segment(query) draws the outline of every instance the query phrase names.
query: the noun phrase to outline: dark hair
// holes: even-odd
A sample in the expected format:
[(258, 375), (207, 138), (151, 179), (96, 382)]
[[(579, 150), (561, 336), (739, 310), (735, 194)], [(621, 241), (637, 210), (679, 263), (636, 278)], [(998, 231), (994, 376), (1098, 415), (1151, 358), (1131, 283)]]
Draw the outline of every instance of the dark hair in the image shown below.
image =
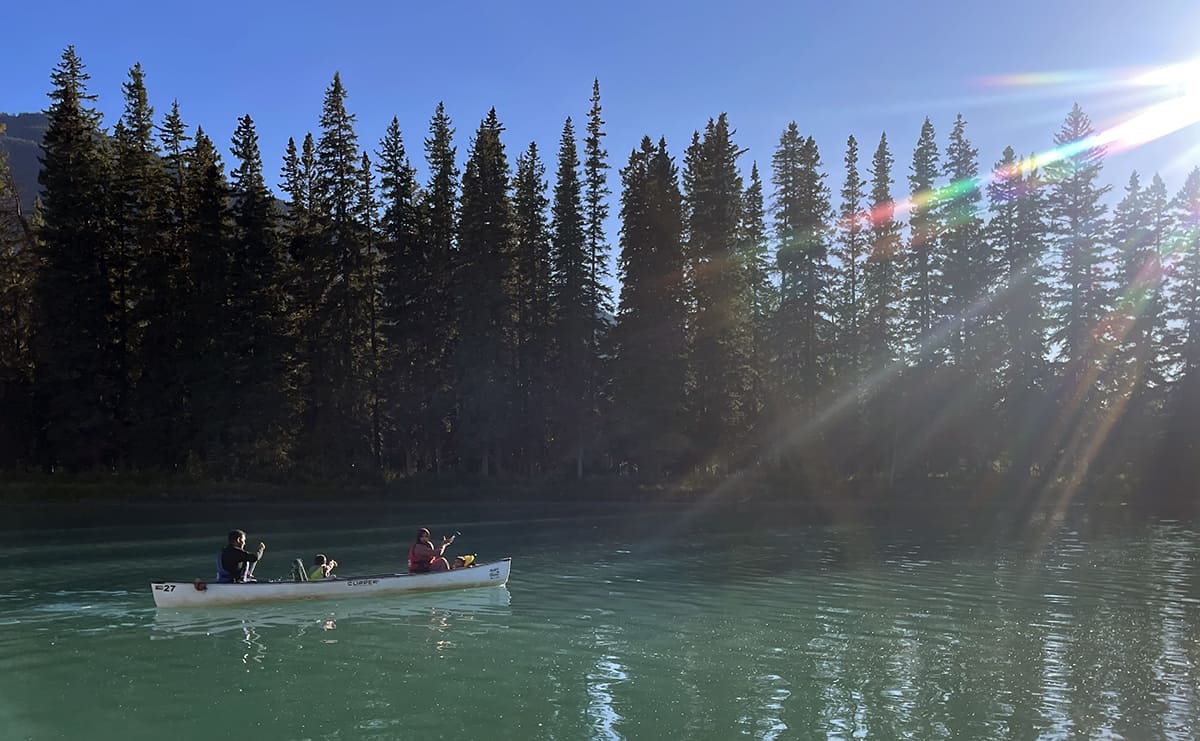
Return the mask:
[(244, 538), (246, 534), (243, 530), (238, 529), (234, 529), (229, 532), (228, 537), (228, 542), (233, 545), (238, 539), (239, 537)]
[(316, 554), (314, 557), (314, 565), (323, 565), (327, 563), (327, 557), (323, 554)]

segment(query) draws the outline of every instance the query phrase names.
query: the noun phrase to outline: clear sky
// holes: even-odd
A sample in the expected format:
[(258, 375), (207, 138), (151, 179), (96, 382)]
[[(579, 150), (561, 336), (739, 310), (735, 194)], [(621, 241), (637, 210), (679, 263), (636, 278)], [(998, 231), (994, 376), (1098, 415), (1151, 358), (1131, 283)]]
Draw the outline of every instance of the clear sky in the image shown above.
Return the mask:
[[(4, 9), (4, 62), (0, 67), (0, 110), (14, 113), (45, 108), (51, 70), (65, 45), (74, 44), (91, 74), (91, 87), (110, 127), (121, 111), (120, 86), (133, 62), (142, 62), (152, 102), (160, 116), (177, 97), (187, 124), (201, 124), (225, 152), (238, 116), (250, 113), (258, 125), (267, 173), (277, 174), (287, 138), (315, 130), (325, 88), (340, 70), (362, 145), (373, 152), (391, 116), (398, 116), (413, 161), (424, 172), (420, 142), (437, 101), (443, 101), (456, 126), (460, 160), (466, 156), (468, 137), (492, 105), (504, 123), (510, 160), (533, 139), (538, 142), (551, 175), (563, 118), (585, 119), (593, 76), (601, 81), (615, 200), (619, 187), (616, 172), (643, 134), (665, 137), (677, 158), (694, 130), (722, 111), (729, 113), (747, 172), (753, 158), (766, 173), (772, 148), (789, 120), (816, 138), (836, 193), (847, 134), (859, 137), (864, 168), (882, 130), (888, 133), (897, 163), (899, 197), (923, 116), (931, 116), (942, 148), (956, 113), (964, 114), (985, 171), (1011, 143), (1021, 154), (1050, 148), (1060, 121), (1077, 100), (1102, 128), (1163, 97), (1162, 91), (1127, 86), (1136, 69), (1200, 57), (1200, 4), (1194, 0), (929, 0), (904, 3), (744, 1), (594, 2), (272, 2), (245, 0), (237, 3), (19, 2)], [(1120, 188), (1131, 170), (1161, 171), (1173, 192), (1200, 158), (1200, 126), (1193, 126), (1110, 158), (1104, 179)], [(1035, 73), (1047, 84), (1002, 84), (995, 77)]]

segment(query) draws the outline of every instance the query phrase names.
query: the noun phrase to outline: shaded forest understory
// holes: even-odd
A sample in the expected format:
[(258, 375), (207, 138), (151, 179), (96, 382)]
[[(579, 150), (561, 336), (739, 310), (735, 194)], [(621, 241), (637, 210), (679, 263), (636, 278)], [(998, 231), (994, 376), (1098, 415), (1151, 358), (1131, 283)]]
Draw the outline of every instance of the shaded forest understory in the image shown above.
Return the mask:
[[(1086, 113), (1073, 107), (1047, 152), (1023, 158), (1010, 146), (983, 172), (961, 115), (942, 144), (927, 118), (902, 176), (885, 133), (864, 165), (854, 136), (845, 141), (840, 192), (831, 194), (817, 142), (792, 122), (783, 129), (765, 183), (755, 162), (748, 171), (725, 114), (709, 120), (674, 157), (665, 140), (647, 137), (625, 158), (612, 193), (598, 82), (580, 132), (565, 119), (551, 183), (535, 142), (509, 163), (495, 109), (479, 123), (460, 171), (452, 123), (439, 105), (423, 141), (426, 180), (419, 182), (396, 119), (373, 149), (361, 148), (340, 76), (327, 87), (318, 132), (288, 141), (278, 198), (268, 188), (253, 119), (242, 117), (228, 149), (229, 167), (202, 128), (186, 126), (178, 103), (156, 120), (140, 65), (129, 72), (123, 114), (110, 130), (101, 123), (81, 60), (68, 48), (53, 72), (36, 210), (24, 212), (6, 164), (0, 159), (0, 467), (20, 472), (7, 487), (14, 496), (60, 481), (86, 495), (121, 479), (137, 491), (218, 481), (260, 481), (304, 491), (422, 492), (471, 491), (471, 481), (530, 496), (568, 491), (615, 497), (684, 492), (787, 495), (880, 494), (896, 489), (1009, 497), (1010, 504), (1067, 502), (1098, 490), (1115, 501), (1147, 491), (1189, 500), (1200, 461), (1200, 167), (1173, 194), (1161, 178), (1132, 174), (1110, 210), (1101, 176), (1106, 154)], [(620, 219), (618, 244), (610, 246), (604, 228), (611, 203)], [(618, 275), (605, 272), (614, 246)]]

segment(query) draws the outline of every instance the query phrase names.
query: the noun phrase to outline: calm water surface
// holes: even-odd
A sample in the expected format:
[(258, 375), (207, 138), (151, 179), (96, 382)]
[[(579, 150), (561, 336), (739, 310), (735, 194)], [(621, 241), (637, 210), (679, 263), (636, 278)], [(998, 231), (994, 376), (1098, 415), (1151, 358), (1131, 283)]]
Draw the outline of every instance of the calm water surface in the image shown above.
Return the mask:
[[(1098, 529), (1067, 519), (1001, 536), (991, 527), (818, 524), (786, 511), (701, 514), (684, 507), (643, 510), (634, 515), (465, 507), (246, 508), (225, 504), (144, 506), (91, 511), (10, 508), (3, 529), (6, 575), (0, 590), (0, 739), (212, 739), (229, 735), (259, 739), (627, 739), (1076, 738), (1193, 739), (1200, 719), (1200, 612), (1199, 535), (1192, 522), (1158, 521)], [(462, 532), (457, 551), (514, 558), (509, 587), (402, 598), (290, 603), (204, 610), (155, 610), (149, 580), (208, 578), (225, 530), (238, 525), (269, 546), (259, 576), (282, 577), (291, 559), (321, 550), (340, 560), (342, 575), (394, 570), (402, 563), (412, 532), (419, 524)]]

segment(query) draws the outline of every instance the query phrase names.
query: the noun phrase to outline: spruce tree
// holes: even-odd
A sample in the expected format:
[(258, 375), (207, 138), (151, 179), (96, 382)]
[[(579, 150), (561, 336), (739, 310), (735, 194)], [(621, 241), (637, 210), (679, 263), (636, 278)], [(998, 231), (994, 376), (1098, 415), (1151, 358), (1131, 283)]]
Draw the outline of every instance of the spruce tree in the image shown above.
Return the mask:
[(108, 442), (114, 439), (115, 401), (122, 374), (114, 350), (116, 338), (112, 321), (115, 311), (109, 289), (108, 267), (112, 250), (112, 233), (107, 194), (111, 176), (106, 143), (100, 128), (100, 115), (91, 105), (96, 98), (86, 91), (87, 74), (73, 47), (67, 47), (52, 74), (51, 104), (47, 111), (48, 126), (42, 142), (40, 182), (43, 221), (39, 245), (40, 256), (33, 297), (36, 376), (40, 447), (40, 457), (46, 466), (76, 469), (113, 461), (117, 455)]
[(459, 171), (456, 164), (456, 149), (453, 145), (454, 129), (440, 102), (430, 123), (429, 136), (424, 141), (424, 149), (430, 177), (423, 202), (422, 221), (425, 230), (423, 240), (428, 257), (430, 288), (432, 293), (430, 333), (428, 337), (428, 373), (423, 388), (428, 389), (429, 407), (421, 425), (422, 436), (427, 440), (426, 448), (431, 451), (433, 469), (440, 472), (454, 413), (455, 395), (452, 361), (455, 339), (458, 335), (458, 318), (451, 279), (455, 256), (459, 208), (458, 197)]
[(1067, 155), (1048, 164), (1044, 170), (1049, 184), (1048, 208), (1058, 255), (1054, 343), (1060, 344), (1068, 387), (1073, 392), (1079, 390), (1100, 358), (1100, 350), (1095, 340), (1103, 330), (1102, 325), (1110, 304), (1106, 263), (1107, 225), (1104, 218), (1106, 210), (1103, 199), (1110, 187), (1098, 185), (1104, 154), (1104, 147), (1084, 146), (1095, 134), (1090, 120), (1079, 106), (1075, 104), (1055, 138), (1055, 146), (1068, 151)]
[(949, 360), (971, 378), (978, 378), (985, 372), (984, 364), (991, 351), (986, 335), (988, 317), (984, 307), (986, 294), (993, 279), (994, 267), (987, 245), (983, 238), (983, 222), (980, 214), (982, 195), (979, 185), (978, 153), (966, 137), (965, 122), (961, 114), (956, 117), (946, 150), (944, 173), (950, 182), (938, 204), (942, 230), (940, 248), (943, 257), (944, 313), (947, 318)]
[(357, 262), (355, 270), (361, 283), (362, 323), (365, 346), (361, 350), (359, 382), (362, 387), (360, 393), (365, 395), (365, 414), (369, 421), (367, 448), (376, 471), (381, 471), (383, 466), (383, 400), (382, 375), (384, 367), (384, 341), (381, 315), (381, 265), (379, 243), (379, 203), (376, 197), (372, 164), (368, 153), (362, 152), (359, 165), (359, 186), (357, 191), (354, 214), (358, 246)]
[(274, 199), (266, 185), (257, 132), (251, 116), (240, 117), (230, 145), (235, 164), (230, 171), (230, 201), (233, 221), (229, 292), (230, 313), (237, 322), (241, 333), (231, 346), (230, 373), (238, 393), (230, 433), (237, 471), (276, 471), (286, 467), (292, 433), (288, 361), (294, 349), (291, 339), (292, 328), (286, 314), (288, 278)]
[[(33, 280), (36, 268), (35, 255), (36, 243), (31, 219), (22, 211), (21, 200), (8, 161), (7, 152), (0, 148), (0, 466), (7, 467), (30, 463), (33, 450), (30, 432), (34, 428), (32, 386), (33, 379), (32, 328), (31, 304)], [(0, 123), (0, 137), (4, 132), (4, 125)]]
[(901, 350), (900, 328), (901, 310), (901, 226), (895, 219), (895, 203), (891, 193), (893, 159), (884, 133), (872, 158), (870, 189), (869, 231), (870, 249), (863, 271), (863, 283), (865, 314), (864, 323), (864, 338), (868, 367), (874, 374), (896, 362)]
[(779, 295), (772, 276), (774, 262), (769, 250), (764, 204), (763, 186), (756, 163), (752, 163), (750, 181), (743, 194), (743, 208), (740, 227), (739, 260), (744, 267), (750, 296), (752, 336), (751, 362), (752, 374), (747, 409), (752, 420), (758, 420), (769, 400), (769, 374), (773, 359), (772, 326), (778, 309)]
[[(153, 110), (149, 104), (142, 67), (135, 63), (124, 84), (125, 110), (113, 133), (113, 177), (110, 189), (115, 239), (108, 271), (114, 300), (115, 352), (120, 375), (115, 403), (118, 422), (143, 430), (140, 420), (163, 414), (161, 390), (147, 385), (138, 393), (141, 408), (131, 420), (132, 386), (144, 367), (169, 362), (176, 354), (160, 343), (173, 332), (151, 325), (170, 321), (170, 315), (160, 310), (177, 299), (172, 293), (172, 268), (163, 258), (169, 249), (163, 210), (167, 181), (154, 136)], [(160, 446), (162, 438), (154, 434), (140, 442), (140, 463), (162, 463), (151, 449)], [(163, 378), (164, 371), (150, 367), (145, 375), (152, 379)], [(159, 345), (142, 347), (142, 334), (159, 341)]]
[(1153, 441), (1159, 436), (1159, 412), (1165, 404), (1167, 354), (1163, 255), (1167, 253), (1171, 230), (1168, 197), (1165, 184), (1156, 174), (1149, 187), (1142, 187), (1135, 171), (1131, 176), (1124, 196), (1113, 210), (1112, 241), (1116, 252), (1117, 288), (1113, 319), (1114, 345), (1109, 369), (1113, 409), (1123, 413), (1109, 444), (1115, 455), (1109, 456), (1110, 464), (1132, 464), (1139, 467), (1145, 464)]
[(607, 198), (611, 192), (607, 185), (607, 152), (603, 146), (604, 133), (598, 79), (594, 79), (585, 140), (585, 158), (583, 163), (585, 227), (588, 262), (588, 301), (592, 308), (591, 366), (589, 378), (592, 385), (590, 391), (594, 396), (599, 377), (599, 350), (603, 334), (607, 326), (607, 318), (613, 310), (611, 290), (607, 283), (609, 254), (604, 225), (609, 213)]
[(1171, 494), (1189, 496), (1194, 490), (1194, 483), (1200, 472), (1200, 340), (1200, 168), (1195, 168), (1189, 174), (1182, 188), (1173, 200), (1171, 210), (1175, 223), (1172, 242), (1174, 269), (1171, 273), (1170, 292), (1173, 299), (1168, 318), (1174, 326), (1174, 350), (1178, 357), (1178, 377), (1171, 391), (1166, 441), (1162, 451), (1162, 476), (1165, 489)]
[(179, 323), (187, 339), (187, 353), (183, 358), (181, 375), (189, 400), (187, 416), (175, 420), (177, 436), (182, 432), (182, 439), (173, 440), (173, 449), (187, 453), (193, 462), (214, 473), (231, 474), (231, 441), (229, 433), (235, 401), (231, 368), (234, 344), (239, 340), (240, 326), (230, 311), (231, 247), (228, 205), (229, 191), (220, 157), (212, 141), (198, 126), (193, 144), (186, 154), (184, 188), (187, 219), (185, 223), (184, 238), (190, 285), (189, 302)]
[(509, 194), (509, 169), (500, 135), (503, 129), (493, 108), (477, 130), (463, 177), (458, 251), (456, 295), (460, 325), (456, 360), (460, 410), (460, 440), (469, 459), (479, 460), (482, 475), (490, 475), (494, 463), (497, 471), (507, 457), (504, 445), (512, 412), (511, 344), (512, 308), (509, 291), (512, 268), (512, 212)]
[(869, 254), (869, 220), (862, 207), (866, 196), (864, 183), (858, 169), (858, 144), (854, 136), (849, 136), (844, 161), (846, 170), (841, 191), (841, 202), (838, 213), (837, 238), (830, 252), (837, 262), (837, 270), (832, 286), (832, 311), (836, 329), (836, 348), (838, 371), (847, 375), (844, 385), (856, 385), (861, 372), (865, 351), (864, 344), (865, 306), (863, 298), (863, 280), (864, 264)]
[(1071, 488), (1079, 486), (1099, 450), (1107, 403), (1107, 389), (1099, 382), (1114, 338), (1109, 313), (1112, 305), (1108, 224), (1103, 198), (1110, 188), (1098, 184), (1104, 153), (1103, 146), (1088, 146), (1095, 132), (1086, 114), (1075, 105), (1054, 140), (1064, 155), (1046, 166), (1046, 176), (1051, 183), (1048, 199), (1048, 208), (1058, 255), (1055, 330), (1051, 340), (1058, 345), (1062, 368), (1060, 397), (1061, 402), (1057, 422), (1051, 433), (1050, 447), (1061, 454), (1058, 469), (1050, 475), (1063, 478)]
[(1045, 217), (1045, 196), (1039, 173), (1028, 164), (1020, 161), (1011, 147), (1006, 147), (1000, 160), (996, 163), (988, 187), (990, 219), (987, 228), (988, 239), (998, 264), (999, 283), (996, 310), (999, 320), (1001, 364), (1000, 393), (1001, 426), (1006, 438), (1018, 443), (1032, 441), (1035, 431), (1028, 428), (1044, 405), (1043, 393), (1047, 390), (1047, 308), (1048, 292), (1046, 259), (1047, 237)]
[(546, 213), (550, 202), (546, 197), (545, 167), (541, 160), (535, 143), (531, 143), (526, 151), (518, 157), (513, 197), (513, 279), (512, 292), (514, 312), (513, 367), (517, 426), (515, 440), (520, 449), (518, 458), (531, 475), (544, 467), (550, 411), (549, 389), (551, 384), (549, 369), (552, 347), (551, 249)]
[(861, 395), (864, 407), (864, 454), (859, 464), (869, 471), (893, 470), (895, 455), (898, 395), (894, 382), (897, 376), (894, 369), (902, 353), (902, 245), (901, 226), (895, 219), (895, 203), (891, 193), (893, 159), (884, 133), (872, 157), (869, 199), (869, 229), (870, 251), (863, 267), (864, 317), (864, 335), (867, 383)]
[(556, 393), (553, 428), (560, 443), (575, 461), (576, 477), (582, 476), (585, 446), (592, 430), (594, 405), (592, 396), (593, 346), (595, 312), (590, 285), (590, 259), (574, 128), (571, 119), (567, 117), (561, 134), (551, 219), (551, 237), (553, 273), (551, 290), (554, 344), (554, 372)]
[(692, 397), (695, 426), (694, 439), (703, 458), (701, 465), (709, 473), (727, 472), (742, 457), (752, 423), (748, 399), (752, 378), (752, 328), (750, 321), (751, 300), (747, 272), (738, 252), (743, 183), (736, 164), (740, 151), (734, 143), (726, 115), (722, 114), (706, 126), (703, 139), (695, 140), (688, 154), (684, 179), (688, 254), (692, 263), (695, 309), (691, 367), (695, 375)]
[(355, 467), (367, 462), (372, 454), (368, 418), (368, 372), (366, 358), (369, 351), (367, 319), (370, 301), (366, 257), (362, 231), (355, 209), (360, 187), (360, 154), (354, 126), (355, 116), (347, 111), (345, 104), (347, 93), (337, 73), (326, 91), (320, 122), (321, 133), (316, 146), (316, 178), (314, 197), (322, 219), (317, 253), (325, 260), (331, 281), (320, 305), (322, 340), (316, 351), (323, 357), (316, 363), (323, 367), (329, 402), (309, 443), (337, 468)]
[(656, 146), (645, 136), (639, 149), (632, 152), (622, 174), (620, 250), (618, 269), (621, 287), (620, 302), (613, 334), (614, 449), (619, 459), (629, 464), (642, 478), (653, 480), (682, 472), (692, 446), (685, 434), (687, 409), (687, 334), (688, 306), (684, 281), (683, 208), (676, 167), (663, 139)]
[(832, 211), (816, 144), (812, 137), (802, 138), (793, 121), (783, 133), (773, 161), (775, 192), (775, 229), (778, 246), (777, 258), (780, 272), (780, 303), (777, 321), (777, 375), (784, 404), (805, 412), (812, 412), (827, 371), (830, 344), (829, 247), (829, 227)]
[(940, 225), (938, 195), (935, 186), (941, 171), (934, 127), (926, 117), (914, 152), (909, 179), (911, 208), (909, 217), (910, 237), (906, 254), (904, 280), (907, 305), (905, 319), (908, 349), (921, 364), (929, 364), (941, 355), (941, 349), (931, 345), (933, 330), (943, 313), (942, 280), (943, 261), (940, 249), (941, 229)]
[[(432, 390), (429, 385), (430, 365), (434, 362), (431, 340), (439, 329), (436, 325), (440, 319), (435, 310), (440, 297), (435, 295), (437, 277), (431, 274), (429, 252), (424, 242), (416, 174), (408, 158), (397, 118), (392, 118), (377, 154), (383, 211), (380, 223), (380, 325), (386, 345), (383, 362), (381, 394), (386, 422), (382, 424), (389, 462), (409, 471), (416, 453), (428, 438), (423, 430), (430, 407)], [(396, 451), (403, 455), (395, 460)]]

